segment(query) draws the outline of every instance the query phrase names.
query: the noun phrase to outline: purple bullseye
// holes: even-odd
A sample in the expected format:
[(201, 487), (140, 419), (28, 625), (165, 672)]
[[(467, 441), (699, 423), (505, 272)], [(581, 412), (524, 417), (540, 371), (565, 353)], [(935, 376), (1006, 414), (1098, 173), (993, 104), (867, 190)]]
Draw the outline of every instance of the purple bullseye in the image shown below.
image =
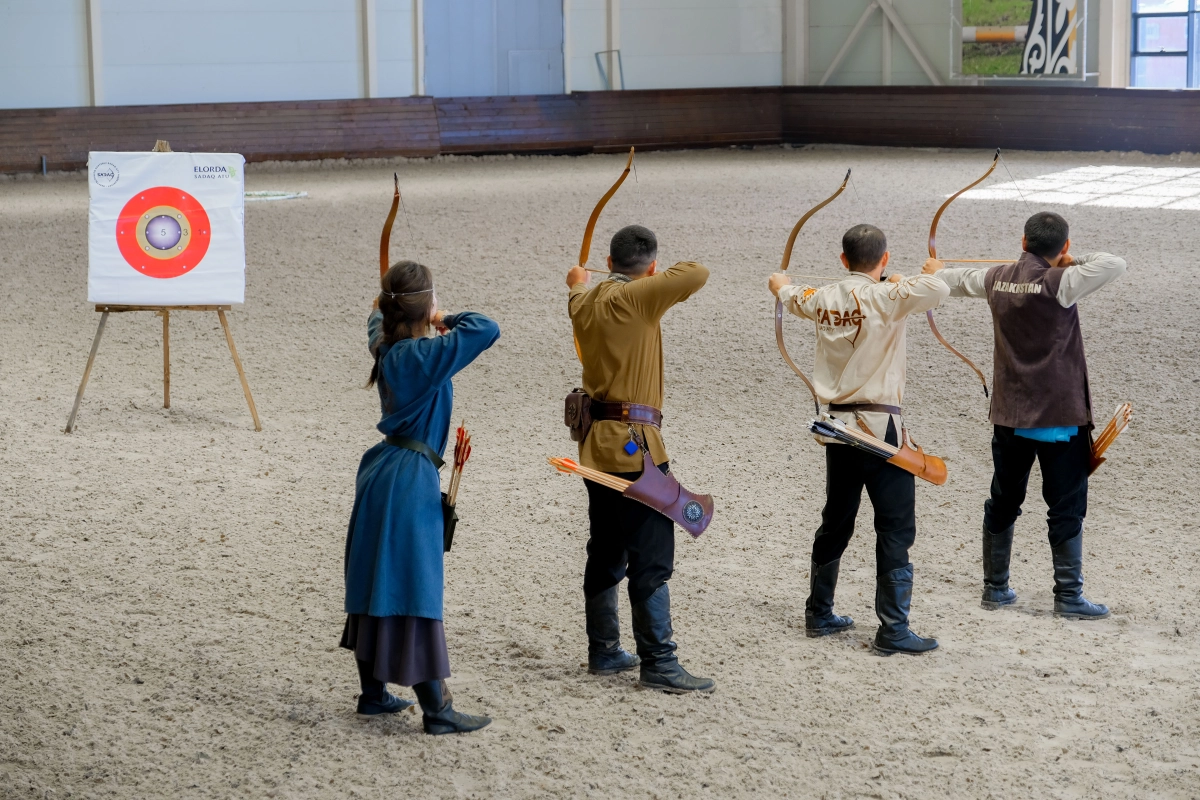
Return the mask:
[(150, 220), (145, 229), (145, 236), (148, 243), (159, 250), (170, 250), (178, 244), (182, 236), (182, 230), (178, 221), (173, 217), (166, 215), (161, 215)]

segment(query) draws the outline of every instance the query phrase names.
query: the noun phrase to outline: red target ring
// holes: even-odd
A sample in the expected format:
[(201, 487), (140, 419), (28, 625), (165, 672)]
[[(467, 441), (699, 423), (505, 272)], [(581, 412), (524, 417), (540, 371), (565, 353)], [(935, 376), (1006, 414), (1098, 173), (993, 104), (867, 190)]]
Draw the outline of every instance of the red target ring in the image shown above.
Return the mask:
[(193, 196), (177, 188), (161, 186), (140, 192), (127, 202), (117, 220), (116, 237), (119, 250), (126, 261), (136, 272), (153, 278), (166, 279), (178, 277), (195, 268), (206, 255), (211, 239), (211, 225), (205, 209)]

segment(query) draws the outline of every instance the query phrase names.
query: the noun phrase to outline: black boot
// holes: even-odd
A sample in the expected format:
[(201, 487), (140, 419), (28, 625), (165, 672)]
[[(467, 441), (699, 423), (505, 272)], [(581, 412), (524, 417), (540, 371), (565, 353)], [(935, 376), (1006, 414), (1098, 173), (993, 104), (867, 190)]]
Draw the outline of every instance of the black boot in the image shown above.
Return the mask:
[(834, 596), (839, 570), (840, 558), (822, 566), (812, 563), (810, 570), (810, 594), (806, 602), (805, 610), (806, 636), (812, 638), (824, 636), (852, 629), (854, 625), (854, 619), (833, 614)]
[(1090, 602), (1083, 596), (1082, 589), (1083, 582), (1082, 567), (1082, 532), (1080, 534), (1052, 549), (1055, 585), (1054, 592), (1054, 612), (1056, 616), (1072, 619), (1100, 619), (1107, 618), (1110, 612), (1107, 606)]
[(1005, 531), (998, 533), (991, 533), (985, 523), (982, 528), (982, 552), (984, 583), (981, 608), (992, 610), (1014, 603), (1018, 597), (1009, 586), (1010, 562), (1014, 530), (1014, 526), (1010, 525)]
[(611, 675), (632, 669), (640, 664), (639, 658), (621, 648), (618, 612), (618, 585), (613, 586), (585, 601), (586, 629), (589, 642), (588, 649), (588, 673), (595, 675)]
[(476, 731), (488, 725), (493, 720), (486, 716), (478, 716), (465, 714), (455, 711), (452, 705), (452, 696), (444, 680), (435, 680), (417, 684), (413, 687), (423, 711), (423, 725), (425, 733), (435, 735)]
[(877, 578), (876, 611), (881, 623), (874, 641), (873, 650), (882, 655), (891, 655), (896, 653), (919, 654), (936, 649), (939, 645), (935, 639), (919, 637), (909, 629), (908, 621), (913, 585), (913, 567), (911, 563), (903, 567), (893, 570)]
[(374, 715), (396, 713), (415, 704), (410, 701), (393, 696), (387, 691), (385, 683), (374, 678), (372, 663), (356, 659), (360, 678), (361, 690), (357, 706), (357, 713), (361, 715)]
[(676, 645), (671, 639), (673, 632), (671, 624), (669, 588), (667, 584), (663, 584), (648, 598), (632, 605), (633, 631), (638, 653), (641, 658), (640, 686), (657, 689), (670, 693), (681, 694), (691, 692), (711, 692), (715, 690), (715, 683), (712, 679), (693, 677), (679, 663), (675, 653)]

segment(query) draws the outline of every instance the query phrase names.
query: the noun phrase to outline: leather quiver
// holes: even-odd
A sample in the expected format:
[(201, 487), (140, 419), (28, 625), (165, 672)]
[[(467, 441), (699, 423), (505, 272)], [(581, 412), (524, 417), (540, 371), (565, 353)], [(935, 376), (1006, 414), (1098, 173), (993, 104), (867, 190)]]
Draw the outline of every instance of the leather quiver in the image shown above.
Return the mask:
[(624, 491), (623, 495), (642, 503), (676, 522), (694, 537), (699, 537), (710, 524), (714, 511), (712, 495), (697, 495), (682, 487), (673, 475), (662, 473), (653, 462), (648, 452), (643, 453), (643, 471), (640, 477)]
[(583, 442), (589, 433), (592, 422), (590, 410), (591, 398), (582, 388), (577, 388), (566, 395), (564, 410), (564, 422), (570, 430), (571, 441)]
[(895, 465), (919, 478), (938, 486), (943, 485), (947, 479), (947, 469), (943, 460), (935, 456), (925, 454), (921, 447), (912, 448), (906, 436), (900, 449), (897, 454), (886, 460), (890, 463)]
[(448, 503), (448, 496), (446, 492), (442, 492), (441, 497), (443, 517), (443, 544), (444, 548), (443, 552), (450, 552), (457, 523), (459, 518), (456, 512), (456, 508)]

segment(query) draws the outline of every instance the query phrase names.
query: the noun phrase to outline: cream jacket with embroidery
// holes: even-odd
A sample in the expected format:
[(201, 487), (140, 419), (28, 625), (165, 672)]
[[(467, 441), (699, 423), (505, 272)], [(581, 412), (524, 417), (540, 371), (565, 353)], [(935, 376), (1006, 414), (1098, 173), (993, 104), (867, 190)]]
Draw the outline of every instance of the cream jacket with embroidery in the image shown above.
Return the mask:
[[(812, 379), (822, 404), (873, 403), (902, 406), (906, 372), (906, 321), (908, 316), (936, 308), (949, 294), (949, 286), (936, 276), (920, 275), (903, 279), (896, 283), (878, 282), (863, 273), (850, 273), (848, 277), (836, 283), (819, 288), (798, 284), (785, 286), (779, 290), (779, 298), (792, 314), (815, 322), (817, 338)], [(877, 438), (885, 438), (890, 415), (878, 412), (860, 412), (859, 417)], [(853, 412), (837, 412), (833, 416), (852, 425), (857, 421)], [(897, 436), (902, 428), (902, 419), (895, 419)]]

